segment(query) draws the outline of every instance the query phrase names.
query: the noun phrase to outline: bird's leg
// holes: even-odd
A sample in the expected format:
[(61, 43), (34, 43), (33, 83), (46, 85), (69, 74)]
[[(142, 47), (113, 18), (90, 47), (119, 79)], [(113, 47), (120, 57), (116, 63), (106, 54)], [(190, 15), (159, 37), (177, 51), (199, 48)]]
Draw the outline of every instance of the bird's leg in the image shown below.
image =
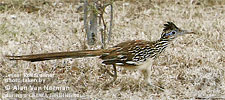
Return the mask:
[(165, 90), (161, 87), (157, 86), (153, 84), (152, 83), (150, 76), (152, 72), (152, 68), (151, 67), (146, 69), (141, 70), (144, 76), (144, 80), (148, 83), (149, 86), (152, 86), (157, 88), (163, 91)]
[(113, 83), (117, 78), (117, 73), (116, 66), (117, 65), (113, 64), (114, 75), (113, 76), (113, 81), (110, 83)]
[(144, 76), (144, 80), (147, 80), (148, 79), (148, 75), (147, 70), (141, 70)]
[(117, 73), (116, 66), (117, 65), (113, 64), (113, 68), (114, 72), (113, 70), (114, 73), (112, 73), (108, 70), (105, 71), (109, 74), (109, 75), (113, 77), (113, 80), (109, 83), (107, 84), (112, 84), (117, 78)]

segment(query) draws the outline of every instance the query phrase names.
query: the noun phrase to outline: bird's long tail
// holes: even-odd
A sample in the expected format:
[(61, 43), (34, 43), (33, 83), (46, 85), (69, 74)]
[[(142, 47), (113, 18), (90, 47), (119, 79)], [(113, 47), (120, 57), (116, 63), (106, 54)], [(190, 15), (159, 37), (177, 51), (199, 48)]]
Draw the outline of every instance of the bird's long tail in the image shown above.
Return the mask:
[(11, 60), (21, 60), (34, 62), (38, 61), (51, 60), (57, 59), (68, 58), (73, 58), (88, 57), (100, 56), (101, 55), (104, 53), (104, 50), (100, 50), (102, 49), (98, 50), (87, 50), (77, 51), (61, 52), (48, 53), (38, 54), (28, 55), (16, 56), (12, 56), (6, 55), (5, 57), (9, 58)]

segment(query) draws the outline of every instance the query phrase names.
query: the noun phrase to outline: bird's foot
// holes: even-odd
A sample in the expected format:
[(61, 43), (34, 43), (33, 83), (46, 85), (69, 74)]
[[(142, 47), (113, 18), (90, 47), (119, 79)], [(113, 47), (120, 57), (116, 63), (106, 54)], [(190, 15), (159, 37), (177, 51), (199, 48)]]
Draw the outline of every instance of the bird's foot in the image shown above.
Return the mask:
[(158, 90), (164, 91), (164, 88), (159, 86), (148, 83), (149, 86), (155, 88), (156, 89), (160, 89)]
[(108, 86), (112, 84), (116, 81), (117, 77), (117, 74), (116, 67), (117, 66), (113, 65), (113, 72), (115, 73), (111, 73), (108, 69), (105, 69), (106, 72), (112, 77), (113, 77), (113, 80), (108, 83), (106, 83), (105, 87), (110, 87)]

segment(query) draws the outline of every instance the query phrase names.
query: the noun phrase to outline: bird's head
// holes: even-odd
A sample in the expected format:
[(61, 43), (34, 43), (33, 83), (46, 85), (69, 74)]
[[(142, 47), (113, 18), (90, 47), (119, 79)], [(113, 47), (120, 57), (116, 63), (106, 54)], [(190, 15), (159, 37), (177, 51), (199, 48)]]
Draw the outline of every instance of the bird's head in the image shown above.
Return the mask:
[(186, 30), (182, 30), (177, 27), (173, 22), (168, 22), (165, 24), (164, 25), (163, 33), (161, 35), (161, 39), (166, 39), (171, 40), (179, 36), (186, 34), (194, 34), (194, 32), (190, 32)]

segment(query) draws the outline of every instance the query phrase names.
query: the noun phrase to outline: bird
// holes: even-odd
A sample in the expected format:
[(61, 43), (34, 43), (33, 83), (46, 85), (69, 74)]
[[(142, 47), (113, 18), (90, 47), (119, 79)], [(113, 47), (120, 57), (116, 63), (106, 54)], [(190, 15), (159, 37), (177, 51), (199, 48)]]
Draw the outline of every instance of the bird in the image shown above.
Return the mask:
[(187, 34), (195, 34), (195, 32), (187, 31), (188, 30), (183, 30), (179, 28), (172, 22), (168, 22), (164, 24), (163, 32), (162, 30), (161, 36), (158, 40), (154, 41), (140, 40), (131, 40), (120, 43), (114, 46), (107, 49), (87, 50), (74, 51), (60, 52), (47, 53), (37, 54), (26, 55), (16, 56), (11, 56), (7, 55), (4, 57), (6, 57), (10, 60), (21, 60), (33, 62), (50, 60), (66, 58), (74, 58), (89, 57), (93, 57), (98, 56), (101, 60), (102, 58), (102, 64), (107, 65), (112, 65), (114, 74), (107, 70), (107, 71), (113, 78), (113, 80), (109, 83), (113, 83), (117, 78), (117, 73), (116, 68), (117, 66), (122, 67), (129, 69), (136, 69), (140, 70), (143, 74), (144, 76), (144, 80), (145, 80), (150, 84), (152, 84), (150, 77), (152, 69), (152, 64), (155, 59), (165, 50), (174, 39), (180, 36)]

